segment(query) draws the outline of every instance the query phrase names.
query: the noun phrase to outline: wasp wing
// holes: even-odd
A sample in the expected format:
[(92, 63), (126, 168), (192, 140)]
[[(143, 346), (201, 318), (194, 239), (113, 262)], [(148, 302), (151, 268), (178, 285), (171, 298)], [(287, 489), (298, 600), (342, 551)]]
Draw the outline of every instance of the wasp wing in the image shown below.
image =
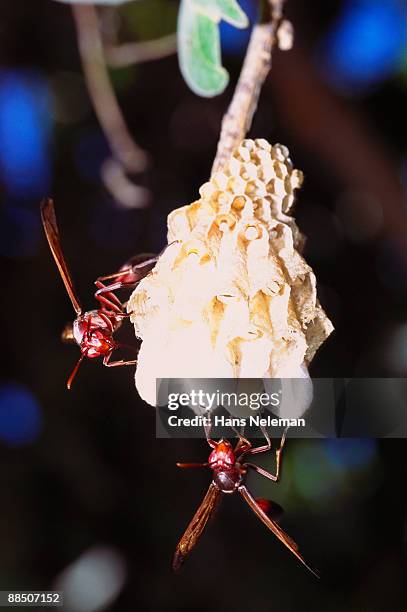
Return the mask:
[(174, 554), (172, 566), (174, 570), (178, 570), (181, 566), (185, 559), (193, 549), (202, 534), (207, 523), (212, 514), (219, 502), (222, 494), (218, 487), (212, 482), (204, 498), (195, 514), (184, 533), (177, 546)]
[(241, 485), (238, 490), (250, 507), (258, 517), (276, 536), (304, 565), (308, 570), (318, 578), (319, 578), (318, 573), (309, 566), (299, 551), (299, 547), (292, 538), (286, 534), (282, 528), (262, 510), (245, 486)]
[(58, 227), (56, 219), (53, 200), (51, 199), (45, 199), (41, 205), (41, 216), (47, 239), (55, 261), (66, 289), (77, 315), (81, 314), (82, 310), (81, 306), (75, 292), (72, 280), (62, 251)]

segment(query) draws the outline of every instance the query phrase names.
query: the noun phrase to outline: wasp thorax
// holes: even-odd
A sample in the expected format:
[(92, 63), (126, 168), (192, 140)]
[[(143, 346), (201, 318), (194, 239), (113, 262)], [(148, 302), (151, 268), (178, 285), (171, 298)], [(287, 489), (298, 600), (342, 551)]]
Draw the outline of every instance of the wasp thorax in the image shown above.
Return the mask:
[(233, 452), (231, 444), (227, 441), (221, 440), (216, 446), (214, 450), (210, 454), (208, 461), (210, 467), (215, 470), (223, 470), (231, 468), (235, 463), (235, 456)]
[[(155, 391), (157, 378), (226, 378), (301, 377), (318, 348), (333, 329), (317, 300), (315, 275), (300, 253), (303, 240), (291, 212), (296, 192), (303, 182), (302, 171), (294, 169), (286, 146), (259, 139), (243, 141), (220, 172), (216, 172), (200, 189), (200, 199), (171, 213), (168, 218), (168, 243), (177, 242), (167, 248), (151, 275), (141, 281), (129, 300), (128, 307), (137, 336), (142, 339), (136, 374), (136, 384), (141, 396), (152, 405), (156, 404)], [(219, 296), (234, 296), (221, 300)]]

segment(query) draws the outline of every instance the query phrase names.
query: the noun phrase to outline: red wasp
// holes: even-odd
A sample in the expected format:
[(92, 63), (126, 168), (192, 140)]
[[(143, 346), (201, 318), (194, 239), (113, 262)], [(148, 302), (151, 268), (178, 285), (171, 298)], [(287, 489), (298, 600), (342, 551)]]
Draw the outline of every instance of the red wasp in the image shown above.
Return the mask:
[(299, 551), (299, 547), (282, 529), (272, 517), (279, 513), (283, 510), (273, 501), (254, 498), (245, 485), (244, 480), (248, 470), (251, 469), (277, 483), (280, 473), (281, 453), (285, 442), (286, 430), (276, 451), (276, 473), (272, 474), (260, 467), (246, 461), (248, 457), (271, 450), (271, 440), (266, 430), (262, 428), (267, 444), (253, 448), (251, 443), (238, 433), (239, 439), (234, 449), (229, 441), (222, 439), (218, 442), (210, 439), (210, 426), (206, 430), (207, 440), (212, 450), (206, 463), (176, 463), (179, 468), (208, 467), (212, 469), (213, 479), (204, 498), (178, 544), (173, 559), (173, 569), (178, 570), (186, 558), (194, 548), (208, 521), (220, 501), (222, 494), (230, 494), (238, 491), (249, 506), (258, 517), (274, 534), (305, 566), (309, 571), (319, 578), (318, 574), (308, 565)]
[[(68, 267), (62, 251), (59, 233), (52, 199), (45, 199), (41, 205), (41, 216), (48, 242), (62, 279), (77, 316), (73, 323), (67, 326), (62, 335), (63, 340), (69, 342), (77, 342), (82, 353), (67, 382), (69, 389), (84, 358), (103, 358), (103, 365), (111, 367), (137, 364), (137, 360), (128, 360), (110, 361), (114, 351), (122, 346), (114, 340), (113, 335), (120, 326), (123, 318), (128, 316), (124, 309), (123, 305), (112, 291), (124, 287), (134, 287), (145, 276), (149, 273), (154, 266), (158, 258), (150, 255), (143, 255), (135, 257), (117, 273), (108, 277), (101, 277), (95, 283), (98, 289), (95, 294), (96, 299), (100, 302), (101, 308), (84, 313), (75, 291)], [(108, 278), (115, 278), (115, 283), (106, 287), (102, 281)], [(140, 258), (148, 259), (141, 263)]]

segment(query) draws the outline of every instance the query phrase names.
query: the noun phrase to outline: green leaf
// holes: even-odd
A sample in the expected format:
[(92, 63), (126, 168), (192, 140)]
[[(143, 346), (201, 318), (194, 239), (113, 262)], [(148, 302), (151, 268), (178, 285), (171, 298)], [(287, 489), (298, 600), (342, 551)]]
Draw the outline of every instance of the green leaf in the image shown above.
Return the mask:
[(248, 26), (248, 21), (247, 17), (240, 7), (236, 0), (191, 0), (198, 11), (204, 13), (214, 21), (218, 23), (221, 19), (239, 28), (244, 28)]
[(217, 24), (205, 14), (197, 12), (189, 0), (183, 0), (180, 7), (178, 26), (178, 47), (180, 68), (184, 78), (191, 89), (200, 96), (209, 97), (216, 95), (226, 88), (228, 81), (228, 75), (225, 69), (221, 66), (220, 55), (220, 38)]
[(222, 67), (220, 46), (219, 21), (223, 19), (238, 27), (245, 27), (249, 24), (247, 18), (240, 8), (235, 0), (181, 0), (178, 19), (178, 49), (180, 68), (184, 78), (188, 85), (196, 94), (206, 97), (212, 97), (219, 94), (226, 88), (229, 78), (227, 71)]

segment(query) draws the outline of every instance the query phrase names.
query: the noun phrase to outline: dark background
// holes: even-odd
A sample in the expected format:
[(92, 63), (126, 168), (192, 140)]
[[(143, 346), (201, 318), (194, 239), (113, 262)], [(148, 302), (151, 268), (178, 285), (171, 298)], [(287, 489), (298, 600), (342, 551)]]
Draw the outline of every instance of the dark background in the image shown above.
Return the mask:
[[(321, 581), (315, 580), (234, 495), (227, 498), (182, 572), (175, 576), (169, 567), (174, 547), (210, 483), (209, 472), (178, 472), (174, 462), (206, 460), (208, 449), (201, 440), (155, 440), (155, 410), (141, 402), (134, 387), (132, 367), (109, 370), (96, 363), (84, 363), (70, 394), (64, 386), (78, 354), (78, 348), (60, 345), (60, 331), (73, 314), (39, 223), (39, 202), (44, 195), (54, 196), (66, 255), (85, 309), (93, 307), (94, 278), (115, 270), (130, 256), (141, 251), (159, 252), (166, 241), (166, 216), (171, 209), (193, 201), (210, 171), (221, 123), (241, 65), (246, 37), (224, 28), (224, 62), (232, 77), (227, 92), (211, 100), (196, 97), (183, 82), (175, 57), (111, 72), (120, 103), (134, 139), (150, 154), (151, 166), (133, 180), (151, 191), (151, 205), (143, 210), (120, 208), (100, 181), (100, 166), (110, 152), (86, 94), (69, 6), (51, 1), (2, 1), (0, 11), (0, 187), (1, 191), (2, 355), (0, 398), (0, 589), (51, 589), (60, 585), (72, 599), (67, 611), (98, 610), (96, 598), (107, 589), (101, 603), (109, 610), (206, 611), (214, 607), (235, 610), (289, 611), (293, 610), (374, 611), (406, 609), (407, 599), (401, 591), (405, 576), (406, 503), (404, 493), (407, 472), (404, 440), (294, 440), (287, 442), (282, 482), (278, 486), (254, 476), (249, 482), (256, 495), (274, 498), (286, 508), (282, 525), (298, 542), (308, 561), (321, 570)], [(308, 240), (304, 254), (319, 279), (319, 297), (337, 329), (317, 354), (310, 371), (313, 376), (404, 376), (407, 369), (407, 228), (405, 194), (407, 159), (406, 84), (407, 20), (404, 2), (304, 2), (289, 0), (286, 12), (295, 25), (296, 43), (293, 52), (275, 54), (273, 70), (263, 91), (251, 134), (288, 145), (296, 167), (307, 177), (296, 207), (296, 217)], [(174, 31), (177, 2), (140, 0), (120, 8), (122, 40), (145, 39)], [(273, 461), (267, 457), (258, 462), (271, 469)]]

